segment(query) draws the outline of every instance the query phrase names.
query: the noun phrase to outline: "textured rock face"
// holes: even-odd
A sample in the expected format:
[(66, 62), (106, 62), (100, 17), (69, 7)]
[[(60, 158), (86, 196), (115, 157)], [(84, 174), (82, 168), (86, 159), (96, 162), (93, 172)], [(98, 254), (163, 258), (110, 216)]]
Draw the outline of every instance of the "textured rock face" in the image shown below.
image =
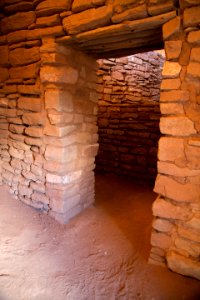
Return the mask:
[(115, 173), (132, 177), (137, 181), (142, 182), (154, 181), (157, 170), (156, 166), (157, 154), (157, 143), (160, 136), (159, 127), (159, 96), (161, 77), (161, 73), (164, 57), (156, 52), (149, 52), (128, 57), (116, 59), (99, 60), (98, 80), (99, 104), (98, 122), (99, 132), (99, 151), (96, 162), (97, 164), (97, 170)]

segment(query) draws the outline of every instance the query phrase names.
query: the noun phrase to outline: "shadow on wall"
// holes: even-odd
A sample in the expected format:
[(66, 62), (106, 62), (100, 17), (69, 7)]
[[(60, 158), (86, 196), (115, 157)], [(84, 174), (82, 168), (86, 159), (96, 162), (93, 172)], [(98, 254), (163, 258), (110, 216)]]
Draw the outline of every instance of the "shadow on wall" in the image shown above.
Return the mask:
[(99, 60), (98, 80), (99, 106), (98, 120), (99, 134), (99, 151), (96, 160), (96, 172), (109, 172), (130, 177), (139, 182), (148, 182), (153, 183), (157, 172), (156, 161), (157, 163), (157, 148), (160, 135), (159, 125), (160, 115), (159, 101), (160, 93), (160, 85), (162, 78), (161, 74), (164, 61), (164, 50), (144, 53), (122, 58), (106, 59)]

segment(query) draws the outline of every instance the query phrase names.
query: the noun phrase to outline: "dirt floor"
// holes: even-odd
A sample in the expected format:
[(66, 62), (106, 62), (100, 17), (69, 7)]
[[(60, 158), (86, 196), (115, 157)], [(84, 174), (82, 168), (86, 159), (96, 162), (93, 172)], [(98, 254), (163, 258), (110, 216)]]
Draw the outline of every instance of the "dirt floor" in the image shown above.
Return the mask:
[(105, 176), (97, 176), (96, 183), (96, 205), (86, 210), (66, 225), (60, 225), (50, 218), (11, 198), (5, 188), (0, 187), (0, 300), (101, 300), (128, 300), (136, 299), (159, 300), (200, 299), (200, 282), (174, 273), (162, 267), (146, 264), (150, 247), (151, 218), (151, 205), (156, 196), (151, 190), (116, 177)]

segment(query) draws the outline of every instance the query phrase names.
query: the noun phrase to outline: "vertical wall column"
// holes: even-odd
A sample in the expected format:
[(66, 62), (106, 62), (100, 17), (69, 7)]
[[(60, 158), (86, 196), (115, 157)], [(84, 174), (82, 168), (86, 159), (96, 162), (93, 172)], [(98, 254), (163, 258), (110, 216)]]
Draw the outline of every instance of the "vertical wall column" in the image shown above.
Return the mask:
[[(199, 260), (200, 252), (200, 32), (197, 27), (200, 22), (200, 6), (189, 7), (191, 1), (180, 1), (180, 15), (170, 21), (163, 26), (163, 36), (165, 41), (166, 61), (163, 71), (163, 79), (161, 87), (161, 95), (160, 104), (162, 116), (160, 123), (160, 129), (163, 136), (159, 141), (158, 164), (158, 174), (155, 186), (155, 192), (160, 194), (153, 205), (153, 214), (155, 217), (153, 223), (153, 230), (151, 240), (152, 248), (150, 256), (150, 262), (161, 264), (167, 263), (168, 267), (174, 271), (182, 274), (187, 275), (200, 279), (200, 264)], [(199, 4), (198, 0), (195, 4)]]
[(43, 85), (45, 93), (45, 107), (47, 114), (47, 121), (44, 130), (45, 157), (44, 168), (46, 172), (46, 192), (50, 200), (50, 207), (49, 214), (61, 222), (66, 222), (75, 215), (91, 204), (94, 200), (94, 176), (93, 172), (95, 156), (98, 151), (96, 118), (97, 110), (96, 77), (96, 70), (97, 66), (95, 60), (81, 53), (74, 50), (55, 43), (53, 39), (43, 39), (43, 45), (40, 50), (41, 54), (42, 65), (40, 75)]

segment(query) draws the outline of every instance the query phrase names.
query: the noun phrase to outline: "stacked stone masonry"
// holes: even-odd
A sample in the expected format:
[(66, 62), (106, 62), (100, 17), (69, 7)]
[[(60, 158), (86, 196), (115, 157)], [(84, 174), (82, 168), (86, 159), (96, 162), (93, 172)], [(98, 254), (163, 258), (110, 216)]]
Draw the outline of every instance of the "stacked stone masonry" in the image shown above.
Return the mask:
[(160, 137), (159, 123), (160, 117), (159, 98), (160, 92), (161, 74), (164, 58), (159, 52), (147, 52), (149, 53), (139, 54), (123, 58), (99, 60), (98, 81), (98, 85), (97, 90), (99, 94), (98, 126), (99, 130), (99, 150), (96, 161), (96, 167), (97, 171), (110, 172), (120, 175), (125, 175), (132, 178), (136, 181), (143, 183), (154, 182), (157, 171), (157, 154), (158, 140)]
[[(48, 213), (63, 223), (92, 203), (94, 196), (93, 173), (95, 156), (98, 151), (96, 117), (97, 113), (96, 68), (95, 58), (124, 56), (161, 48), (165, 40), (166, 60), (163, 73), (164, 79), (161, 85), (161, 114), (160, 129), (163, 136), (160, 140), (158, 154), (158, 175), (154, 189), (159, 195), (152, 208), (155, 219), (153, 224), (151, 262), (164, 264), (166, 260), (169, 267), (176, 272), (200, 279), (200, 243), (199, 239), (200, 205), (200, 133), (199, 115), (200, 95), (199, 85), (200, 77), (199, 59), (200, 39), (200, 7), (199, 0), (183, 0), (177, 1), (167, 0), (88, 0), (56, 0), (0, 0), (0, 7), (0, 173), (0, 181), (9, 186), (12, 193), (21, 200)], [(163, 36), (161, 30), (163, 24)]]

